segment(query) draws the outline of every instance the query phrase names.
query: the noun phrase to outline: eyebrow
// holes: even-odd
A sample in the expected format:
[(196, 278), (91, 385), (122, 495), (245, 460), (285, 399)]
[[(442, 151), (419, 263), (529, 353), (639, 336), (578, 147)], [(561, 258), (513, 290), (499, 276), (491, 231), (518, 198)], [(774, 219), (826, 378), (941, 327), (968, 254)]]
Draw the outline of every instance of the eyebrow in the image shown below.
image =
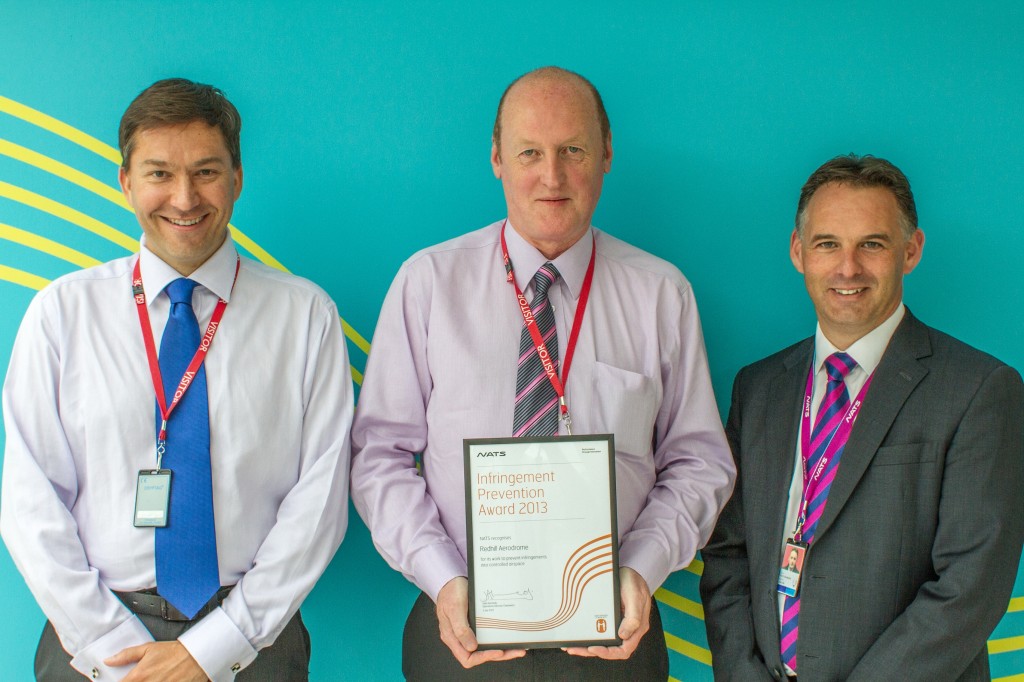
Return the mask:
[[(219, 165), (224, 166), (228, 165), (224, 159), (218, 156), (211, 156), (197, 160), (189, 166), (193, 168), (212, 165)], [(170, 166), (169, 162), (159, 159), (143, 159), (140, 164), (162, 168)]]
[[(872, 233), (858, 238), (858, 241), (891, 241), (891, 235), (884, 233)], [(832, 240), (837, 241), (840, 239), (837, 235), (829, 233), (816, 233), (810, 236), (811, 241), (822, 240)]]

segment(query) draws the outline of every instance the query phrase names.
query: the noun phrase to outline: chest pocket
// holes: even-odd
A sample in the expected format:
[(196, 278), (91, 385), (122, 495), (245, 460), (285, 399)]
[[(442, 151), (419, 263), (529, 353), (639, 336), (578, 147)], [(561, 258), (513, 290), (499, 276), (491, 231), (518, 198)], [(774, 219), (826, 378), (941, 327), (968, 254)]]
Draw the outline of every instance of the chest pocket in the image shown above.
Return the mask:
[(598, 429), (604, 429), (615, 435), (616, 451), (638, 457), (647, 455), (652, 446), (655, 419), (660, 401), (656, 382), (647, 376), (595, 361), (593, 367), (594, 390), (596, 394), (594, 398), (599, 420), (596, 425)]

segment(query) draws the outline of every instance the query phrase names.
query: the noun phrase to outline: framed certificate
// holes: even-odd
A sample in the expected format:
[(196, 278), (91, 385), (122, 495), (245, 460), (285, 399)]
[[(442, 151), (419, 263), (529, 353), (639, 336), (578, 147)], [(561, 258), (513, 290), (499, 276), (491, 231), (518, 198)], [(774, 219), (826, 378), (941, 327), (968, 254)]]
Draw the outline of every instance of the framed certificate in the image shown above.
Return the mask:
[(621, 617), (620, 605), (613, 435), (608, 434), (535, 438), (469, 439), (464, 441), (469, 592), (469, 620), (481, 649), (536, 648), (621, 644), (617, 634)]

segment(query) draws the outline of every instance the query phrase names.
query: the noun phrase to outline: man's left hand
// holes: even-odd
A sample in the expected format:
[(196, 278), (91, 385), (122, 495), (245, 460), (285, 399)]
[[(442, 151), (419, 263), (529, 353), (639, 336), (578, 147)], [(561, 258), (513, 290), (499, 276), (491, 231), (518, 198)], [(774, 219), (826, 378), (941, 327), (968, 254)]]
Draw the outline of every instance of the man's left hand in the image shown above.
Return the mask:
[(623, 566), (620, 570), (620, 586), (623, 616), (618, 632), (622, 645), (615, 647), (595, 646), (565, 648), (566, 652), (572, 655), (596, 657), (613, 660), (623, 660), (629, 658), (638, 646), (640, 641), (650, 628), (651, 593), (645, 580), (635, 570)]
[(167, 642), (154, 642), (127, 648), (105, 660), (104, 664), (112, 666), (123, 666), (136, 663), (135, 668), (124, 678), (122, 682), (208, 682), (209, 678), (184, 646), (177, 640)]

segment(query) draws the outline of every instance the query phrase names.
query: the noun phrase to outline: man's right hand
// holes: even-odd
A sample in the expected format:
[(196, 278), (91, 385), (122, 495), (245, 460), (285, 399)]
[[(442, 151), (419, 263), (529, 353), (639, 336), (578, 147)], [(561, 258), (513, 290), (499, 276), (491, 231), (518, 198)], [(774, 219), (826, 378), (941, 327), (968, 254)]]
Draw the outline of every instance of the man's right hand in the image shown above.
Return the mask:
[(526, 651), (522, 649), (477, 651), (478, 644), (474, 633), (468, 624), (468, 580), (461, 576), (452, 579), (444, 585), (438, 594), (436, 609), (441, 639), (464, 668), (470, 668), (482, 663), (515, 659), (524, 656)]

